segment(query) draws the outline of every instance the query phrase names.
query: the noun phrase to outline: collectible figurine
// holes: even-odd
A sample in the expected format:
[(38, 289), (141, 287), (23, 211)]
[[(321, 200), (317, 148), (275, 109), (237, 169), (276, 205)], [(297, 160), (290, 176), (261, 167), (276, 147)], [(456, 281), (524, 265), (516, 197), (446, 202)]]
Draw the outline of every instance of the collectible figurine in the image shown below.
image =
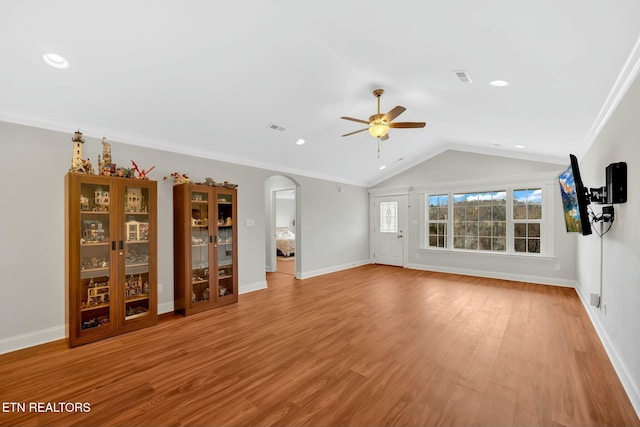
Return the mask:
[(172, 179), (173, 177), (174, 185), (186, 183), (191, 183), (191, 181), (188, 176), (187, 174), (183, 174), (177, 172), (171, 173), (169, 177), (166, 176), (162, 178), (164, 179), (162, 180), (168, 180), (170, 176)]
[(132, 160), (133, 161), (131, 161), (133, 165), (135, 170), (138, 174), (137, 179), (148, 179), (147, 174), (152, 171), (155, 167), (155, 165), (150, 168), (149, 170), (145, 170), (143, 169), (142, 171), (139, 169), (137, 164)]
[(74, 144), (73, 148), (72, 163), (71, 167), (68, 172), (84, 172), (83, 165), (84, 160), (82, 158), (82, 145), (85, 141), (81, 132), (79, 130), (74, 133), (74, 136), (72, 137), (72, 141)]
[(103, 175), (112, 176), (116, 174), (116, 165), (112, 161), (111, 148), (111, 144), (106, 141), (106, 137), (103, 137), (102, 141), (103, 149), (102, 159), (98, 155), (98, 174)]

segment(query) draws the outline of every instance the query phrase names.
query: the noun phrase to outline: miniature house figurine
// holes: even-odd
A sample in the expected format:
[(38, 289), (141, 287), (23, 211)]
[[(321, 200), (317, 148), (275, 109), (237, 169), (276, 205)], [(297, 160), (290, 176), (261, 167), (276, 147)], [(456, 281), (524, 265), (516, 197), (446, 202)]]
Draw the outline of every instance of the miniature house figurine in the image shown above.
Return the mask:
[(70, 172), (78, 172), (83, 171), (82, 146), (85, 142), (82, 134), (79, 130), (74, 133), (74, 135), (72, 138), (72, 142), (74, 143), (73, 150), (72, 163), (71, 167)]
[(94, 201), (95, 205), (99, 207), (101, 211), (108, 211), (109, 201), (110, 203), (109, 196), (109, 191), (102, 190), (102, 187), (97, 187), (94, 193)]
[(137, 213), (142, 212), (142, 189), (138, 187), (127, 187), (127, 191), (125, 204), (125, 208), (126, 212), (133, 213)]
[(88, 211), (89, 209), (89, 198), (84, 195), (83, 196), (81, 193), (80, 198), (81, 211)]
[(145, 222), (140, 222), (134, 220), (126, 222), (127, 236), (127, 241), (137, 241), (148, 240), (149, 230), (149, 223)]

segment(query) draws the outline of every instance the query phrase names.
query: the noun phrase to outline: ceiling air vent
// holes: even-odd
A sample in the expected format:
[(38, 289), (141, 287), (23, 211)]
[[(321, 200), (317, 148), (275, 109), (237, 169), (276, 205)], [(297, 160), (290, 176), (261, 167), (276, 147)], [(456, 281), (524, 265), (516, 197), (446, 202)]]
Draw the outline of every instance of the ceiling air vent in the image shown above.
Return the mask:
[(268, 127), (271, 129), (279, 131), (281, 131), (281, 132), (285, 130), (285, 128), (272, 123), (270, 123)]
[(461, 70), (457, 70), (459, 71), (453, 71), (458, 79), (463, 83), (472, 83), (472, 80), (467, 71)]

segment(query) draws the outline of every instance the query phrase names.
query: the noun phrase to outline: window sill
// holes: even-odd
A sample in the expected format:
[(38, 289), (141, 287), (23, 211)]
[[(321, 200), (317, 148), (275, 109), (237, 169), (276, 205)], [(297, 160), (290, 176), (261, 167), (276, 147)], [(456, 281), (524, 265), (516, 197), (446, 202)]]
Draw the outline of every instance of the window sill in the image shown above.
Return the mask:
[(429, 248), (421, 247), (419, 249), (420, 253), (439, 253), (451, 255), (454, 254), (476, 255), (492, 257), (514, 258), (525, 259), (547, 260), (552, 261), (556, 259), (554, 255), (522, 253), (494, 252), (489, 252), (468, 250), (443, 248)]

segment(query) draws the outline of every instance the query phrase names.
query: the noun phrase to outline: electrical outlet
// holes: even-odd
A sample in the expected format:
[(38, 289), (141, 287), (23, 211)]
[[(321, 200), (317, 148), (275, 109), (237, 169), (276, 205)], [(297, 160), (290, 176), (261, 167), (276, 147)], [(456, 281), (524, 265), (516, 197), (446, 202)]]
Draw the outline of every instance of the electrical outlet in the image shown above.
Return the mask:
[(163, 292), (163, 284), (159, 283), (158, 284), (158, 292), (161, 293)]
[(599, 307), (600, 305), (600, 295), (598, 294), (592, 294), (594, 293), (590, 294), (590, 303), (592, 306)]

